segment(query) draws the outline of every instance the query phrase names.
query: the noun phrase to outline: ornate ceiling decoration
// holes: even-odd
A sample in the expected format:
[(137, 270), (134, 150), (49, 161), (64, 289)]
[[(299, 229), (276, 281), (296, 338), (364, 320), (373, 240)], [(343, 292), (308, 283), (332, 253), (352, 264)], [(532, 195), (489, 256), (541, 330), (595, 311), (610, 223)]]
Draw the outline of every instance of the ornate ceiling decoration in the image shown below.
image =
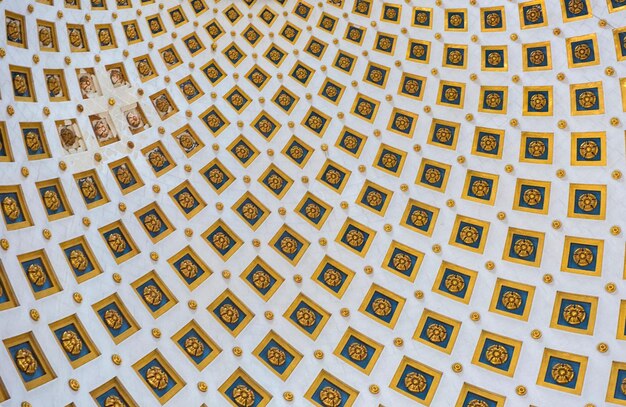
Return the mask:
[(625, 207), (626, 4), (624, 0), (435, 1), (253, 0), (240, 1), (178, 0), (4, 0), (0, 5), (4, 23), (0, 32), (0, 324), (0, 401), (23, 406), (316, 406), (325, 407), (421, 405), (471, 407), (538, 405), (626, 405), (626, 329), (624, 213)]

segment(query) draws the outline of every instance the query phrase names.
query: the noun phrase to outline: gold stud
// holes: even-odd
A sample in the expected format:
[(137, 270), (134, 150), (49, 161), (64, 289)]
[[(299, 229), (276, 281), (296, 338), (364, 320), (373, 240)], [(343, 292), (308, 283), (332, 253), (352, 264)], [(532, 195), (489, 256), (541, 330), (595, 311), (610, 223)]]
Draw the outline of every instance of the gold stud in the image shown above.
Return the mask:
[(536, 340), (541, 338), (542, 336), (542, 335), (541, 331), (537, 329), (533, 329), (530, 334), (532, 338)]
[(89, 227), (91, 223), (90, 219), (87, 217), (83, 217), (82, 220), (83, 225), (87, 227)]
[(556, 80), (563, 81), (565, 78), (565, 74), (563, 73), (558, 73), (556, 77), (558, 79)]
[(608, 76), (613, 76), (615, 74), (615, 70), (614, 68), (609, 66), (605, 68), (605, 74)]
[(370, 393), (374, 394), (378, 394), (380, 391), (379, 385), (373, 384), (369, 386), (369, 389)]
[(236, 357), (240, 357), (241, 356), (243, 352), (241, 348), (238, 346), (236, 346), (232, 348), (232, 352)]
[(73, 300), (77, 303), (81, 303), (83, 298), (81, 294), (77, 292), (73, 293)]
[(157, 338), (157, 339), (161, 337), (161, 331), (157, 328), (153, 328), (151, 331), (153, 337)]
[(364, 272), (369, 275), (370, 273), (371, 275), (374, 271), (373, 267), (369, 265), (368, 265), (364, 267)]
[(67, 169), (67, 165), (64, 161), (60, 161), (58, 165), (59, 169), (62, 169), (60, 170), (65, 171)]
[(469, 113), (465, 115), (465, 116), (466, 121), (470, 121), (469, 122), (473, 121), (474, 117), (473, 114)]
[(302, 281), (302, 276), (299, 274), (295, 274), (293, 278), (294, 282), (299, 283), (303, 282)]
[(29, 312), (29, 314), (32, 320), (37, 321), (39, 320), (40, 316), (39, 312), (35, 309), (31, 309)]
[(112, 274), (112, 279), (117, 283), (121, 283), (122, 279), (121, 275), (117, 272)]
[(407, 184), (404, 183), (400, 185), (400, 189), (403, 193), (404, 192), (408, 191), (409, 187), (408, 184)]
[(414, 293), (415, 298), (418, 299), (423, 299), (424, 297), (424, 292), (421, 290), (416, 290)]
[(4, 250), (8, 250), (8, 249), (10, 246), (9, 242), (6, 238), (2, 238), (1, 240), (0, 238), (0, 247)]
[(463, 368), (462, 364), (457, 362), (452, 365), (452, 370), (456, 373), (461, 373), (463, 369)]
[(470, 315), (470, 319), (475, 322), (480, 320), (480, 314), (477, 312), (472, 312)]
[(261, 244), (260, 240), (258, 239), (253, 239), (252, 241), (252, 245), (255, 247), (259, 247)]
[(192, 237), (193, 235), (193, 229), (189, 228), (185, 228), (184, 231), (185, 235), (188, 237)]
[(597, 345), (597, 350), (601, 353), (606, 353), (609, 349), (609, 348), (608, 344), (602, 342)]
[(617, 236), (621, 234), (621, 228), (619, 226), (615, 225), (611, 227), (610, 232), (612, 235)]
[(216, 209), (221, 211), (221, 209), (222, 211), (224, 207), (223, 203), (219, 202), (217, 202), (216, 205)]
[(279, 209), (278, 207), (278, 212), (281, 216), (285, 216), (287, 211), (286, 210), (284, 207), (280, 207)]
[(520, 77), (517, 75), (513, 75), (511, 79), (513, 83), (518, 83), (520, 81)]
[(505, 172), (509, 173), (513, 172), (514, 168), (513, 165), (509, 164), (506, 164), (504, 168)]
[(461, 164), (465, 163), (466, 160), (464, 156), (463, 157), (462, 155), (457, 157), (457, 161), (460, 165)]
[(113, 354), (111, 357), (112, 362), (116, 365), (121, 365), (122, 361), (122, 359), (120, 355), (118, 354)]
[(615, 283), (611, 282), (610, 282), (605, 285), (605, 290), (609, 293), (613, 293), (615, 292), (617, 287)]
[(620, 123), (620, 122), (619, 118), (615, 117), (612, 117), (610, 120), (610, 124), (615, 127), (617, 127)]
[(440, 253), (441, 251), (441, 246), (438, 244), (434, 244), (432, 247), (432, 251), (435, 253)]
[(622, 175), (621, 171), (617, 170), (614, 170), (611, 175), (613, 179), (617, 180), (621, 179)]
[(561, 34), (561, 29), (557, 27), (553, 29), (553, 35), (557, 36)]
[(557, 124), (559, 129), (565, 129), (567, 126), (567, 122), (564, 120), (559, 120)]
[(29, 173), (29, 171), (27, 167), (23, 167), (22, 166), (21, 171), (22, 176), (27, 177), (28, 177)]
[(543, 282), (547, 284), (549, 284), (553, 282), (553, 276), (550, 274), (544, 274), (543, 278)]
[(527, 389), (526, 387), (522, 385), (518, 385), (516, 388), (516, 392), (519, 396), (523, 396), (526, 395), (527, 391)]
[(518, 39), (518, 35), (514, 33), (513, 32), (510, 36), (510, 38), (512, 41), (516, 41)]
[(395, 337), (393, 341), (394, 346), (399, 347), (403, 346), (404, 342), (405, 341), (401, 338), (399, 337)]
[(197, 305), (198, 305), (196, 301), (194, 300), (189, 300), (188, 303), (188, 307), (193, 310), (197, 309)]
[(387, 232), (391, 232), (392, 230), (393, 229), (391, 224), (385, 224), (384, 227), (384, 231)]
[(68, 384), (70, 388), (74, 391), (78, 391), (80, 387), (80, 386), (79, 382), (75, 379), (71, 378), (73, 379), (69, 379)]
[(326, 246), (327, 244), (328, 243), (326, 238), (320, 238), (318, 241), (318, 242), (320, 245), (321, 246)]
[(156, 261), (158, 261), (159, 257), (158, 253), (153, 251), (153, 252), (150, 253), (150, 256), (151, 260)]
[(453, 208), (455, 205), (455, 201), (453, 199), (449, 199), (446, 201), (446, 205), (451, 208)]
[(208, 385), (203, 381), (199, 381), (197, 384), (197, 386), (198, 390), (202, 392), (206, 392), (208, 389)]
[(561, 178), (565, 177), (566, 173), (564, 169), (558, 169), (556, 172), (556, 176), (559, 178)]
[(122, 212), (125, 212), (127, 208), (126, 204), (122, 202), (121, 201), (118, 205), (118, 209)]
[(517, 127), (519, 125), (519, 121), (516, 119), (511, 119), (509, 122), (512, 127)]
[(272, 320), (274, 319), (274, 315), (272, 311), (266, 311), (264, 314), (265, 318), (268, 320)]
[(561, 228), (562, 224), (561, 221), (557, 220), (553, 220), (552, 223), (552, 227), (557, 230)]
[(497, 218), (500, 220), (504, 220), (506, 217), (506, 213), (501, 211), (497, 213)]
[(495, 269), (495, 263), (492, 261), (487, 261), (485, 264), (485, 268), (490, 271)]
[(340, 312), (341, 316), (346, 317), (348, 317), (350, 314), (350, 312), (348, 308), (341, 308)]
[(324, 355), (324, 352), (321, 350), (315, 350), (314, 353), (314, 357), (317, 359), (323, 359)]
[(349, 206), (348, 202), (344, 201), (343, 200), (340, 204), (340, 207), (343, 209), (347, 209)]
[(293, 393), (289, 391), (285, 391), (283, 394), (283, 398), (287, 401), (293, 401), (294, 397)]
[(222, 273), (221, 272), (223, 278), (228, 279), (231, 277), (231, 272), (228, 270), (223, 270)]

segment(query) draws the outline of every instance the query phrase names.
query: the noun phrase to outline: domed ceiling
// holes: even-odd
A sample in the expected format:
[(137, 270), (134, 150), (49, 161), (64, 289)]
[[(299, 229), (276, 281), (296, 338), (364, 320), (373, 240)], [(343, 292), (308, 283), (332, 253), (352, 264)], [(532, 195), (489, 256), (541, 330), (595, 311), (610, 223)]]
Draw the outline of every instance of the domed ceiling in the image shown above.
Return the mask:
[(624, 298), (625, 221), (626, 1), (620, 0), (441, 1), (305, 0), (5, 0), (0, 5), (4, 23), (0, 31), (0, 400), (11, 406), (319, 406), (323, 407), (432, 405), (464, 407), (626, 405), (626, 302)]

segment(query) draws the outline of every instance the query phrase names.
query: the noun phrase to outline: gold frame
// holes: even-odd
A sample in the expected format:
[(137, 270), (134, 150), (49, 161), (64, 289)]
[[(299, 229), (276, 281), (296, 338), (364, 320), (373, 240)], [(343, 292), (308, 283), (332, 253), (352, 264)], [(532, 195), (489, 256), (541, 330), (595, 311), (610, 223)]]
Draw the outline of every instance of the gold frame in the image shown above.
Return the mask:
[[(607, 158), (606, 131), (598, 131), (596, 132), (571, 132), (571, 142), (570, 165), (575, 166), (602, 166), (606, 165)], [(601, 156), (600, 160), (594, 161), (578, 160), (577, 156), (578, 156), (577, 152), (578, 148), (577, 143), (580, 138), (599, 138), (600, 140), (599, 153)], [(626, 81), (626, 78), (622, 79)]]
[[(303, 357), (303, 356), (297, 349), (292, 346), (285, 340), (277, 334), (274, 330), (270, 330), (267, 334), (254, 349), (252, 353), (256, 358), (274, 374), (282, 380), (283, 382), (286, 381)], [(261, 357), (260, 353), (272, 340), (276, 343), (291, 355), (293, 359), (283, 373), (279, 374), (270, 363)]]
[[(506, 17), (505, 10), (504, 6), (498, 6), (496, 7), (481, 7), (480, 10), (481, 28), (481, 32), (489, 32), (502, 31), (506, 31)], [(485, 13), (490, 11), (499, 11), (501, 15), (501, 21), (502, 27), (492, 28), (487, 28), (485, 20)]]
[[(499, 175), (476, 171), (469, 169), (466, 172), (465, 180), (461, 196), (462, 199), (464, 199), (475, 202), (492, 206), (494, 206), (497, 195), (498, 185), (499, 179)], [(480, 178), (488, 180), (492, 182), (492, 186), (490, 187), (489, 196), (489, 200), (482, 199), (478, 197), (474, 197), (469, 195), (469, 191), (471, 188), (470, 182), (473, 177)]]
[[(292, 228), (285, 224), (282, 225), (268, 243), (269, 246), (273, 249), (285, 260), (293, 266), (297, 265), (309, 247), (310, 246), (310, 242)], [(275, 246), (278, 242), (279, 238), (285, 233), (288, 234), (298, 242), (302, 246), (291, 260), (285, 253), (284, 253)]]
[(29, 210), (20, 184), (16, 185), (4, 185), (0, 186), (0, 196), (3, 194), (16, 194), (18, 206), (23, 216), (24, 220), (19, 222), (12, 223), (8, 223), (6, 216), (3, 208), (2, 214), (2, 218), (5, 224), (7, 230), (10, 231), (27, 227), (33, 226), (34, 224)]
[[(142, 228), (151, 242), (154, 244), (160, 241), (168, 236), (176, 230), (176, 228), (168, 219), (165, 214), (156, 201), (141, 208), (134, 212), (135, 217)], [(154, 210), (162, 224), (166, 229), (159, 233), (155, 237), (151, 236), (150, 232), (140, 218), (152, 210)]]
[[(170, 257), (167, 261), (170, 266), (183, 282), (190, 291), (194, 290), (213, 274), (213, 272), (197, 253), (193, 249), (191, 246), (188, 245)], [(179, 260), (187, 255), (192, 259), (196, 266), (202, 269), (203, 273), (202, 275), (194, 279), (190, 285), (185, 279), (185, 278), (175, 266), (174, 264)]]
[[(17, 255), (17, 259), (33, 296), (37, 300), (44, 298), (64, 290), (44, 249), (40, 249), (34, 251)], [(46, 277), (50, 282), (51, 286), (40, 291), (35, 291), (33, 285), (35, 284), (28, 278), (28, 271), (24, 263), (33, 260), (39, 260)]]
[[(109, 335), (114, 344), (117, 345), (140, 330), (141, 328), (132, 315), (128, 310), (120, 297), (117, 293), (114, 293), (91, 305), (104, 329)], [(118, 335), (114, 336), (104, 320), (99, 314), (99, 311), (110, 305), (114, 305), (120, 312), (123, 319), (128, 323), (129, 327), (125, 331)]]
[[(325, 370), (322, 369), (306, 392), (304, 398), (314, 405), (321, 407), (325, 407), (314, 401), (313, 397), (324, 380), (325, 380), (349, 395), (347, 400), (342, 403), (342, 407), (351, 407), (355, 402), (358, 397), (359, 393), (358, 391), (340, 380)], [(356, 8), (356, 1), (355, 6)]]
[[(416, 278), (422, 263), (425, 257), (425, 254), (409, 246), (403, 244), (395, 240), (393, 240), (390, 245), (381, 265), (382, 268), (400, 277), (413, 283)], [(416, 257), (416, 261), (412, 268), (411, 273), (407, 275), (396, 269), (389, 266), (389, 263), (392, 259), (393, 252), (397, 249)]]
[[(255, 316), (255, 314), (247, 307), (245, 303), (238, 298), (230, 289), (226, 288), (223, 292), (212, 301), (206, 308), (209, 314), (231, 335), (236, 338), (248, 325)], [(241, 321), (236, 321), (237, 325), (234, 329), (230, 329), (226, 323), (214, 312), (219, 305), (226, 300), (228, 300), (234, 304), (238, 310), (242, 311), (245, 315)]]
[[(200, 98), (204, 96), (204, 92), (191, 74), (182, 78), (175, 83), (183, 95), (188, 104), (191, 104)], [(192, 85), (198, 94), (191, 98), (187, 98), (184, 94), (183, 90), (181, 87), (182, 84), (187, 81), (191, 82)]]
[[(322, 184), (334, 192), (341, 194), (346, 186), (350, 177), (352, 173), (351, 171), (332, 160), (327, 158), (315, 179)], [(339, 186), (336, 189), (327, 182), (322, 179), (329, 168), (329, 166), (335, 167), (338, 171), (342, 173), (343, 177)]]
[[(0, 303), (0, 311), (2, 311), (13, 308), (18, 307), (20, 304), (16, 296), (12, 286), (8, 277), (2, 261), (0, 261), (0, 288), (2, 288), (3, 293), (0, 297), (6, 297), (6, 301)], [(0, 394), (2, 393), (0, 390)]]
[[(583, 295), (560, 291), (556, 291), (550, 323), (550, 328), (580, 334), (593, 336), (595, 325), (598, 309), (598, 297)], [(563, 301), (581, 302), (590, 304), (590, 312), (586, 315), (588, 323), (587, 324), (587, 328), (581, 330), (572, 324), (567, 323), (573, 326), (566, 326), (558, 323), (558, 321), (562, 311)]]
[[(600, 59), (597, 36), (595, 33), (585, 35), (565, 38), (565, 44), (567, 56), (568, 64), (568, 68), (572, 69), (582, 67), (600, 65)], [(583, 41), (588, 41), (589, 39), (592, 43), (592, 47), (594, 54), (594, 59), (591, 61), (576, 63), (574, 61), (574, 56), (571, 49), (572, 43)], [(588, 18), (592, 16), (590, 15), (585, 17)], [(585, 3), (589, 6), (589, 2)], [(619, 62), (619, 55), (617, 55)]]
[(101, 396), (106, 393), (114, 388), (121, 398), (124, 403), (128, 404), (129, 407), (140, 407), (134, 400), (126, 389), (117, 377), (113, 377), (113, 378), (104, 383), (91, 391), (89, 393), (95, 403), (97, 398)]
[[(96, 345), (92, 340), (77, 314), (73, 314), (49, 324), (49, 327), (52, 333), (72, 368), (75, 369), (83, 365), (100, 356), (100, 352)], [(55, 331), (59, 330), (68, 326), (69, 325), (74, 325), (78, 337), (87, 345), (90, 352), (72, 361), (69, 356), (68, 352), (63, 348), (63, 344), (61, 340), (57, 335)]]
[[(236, 179), (232, 173), (217, 159), (219, 158), (215, 158), (212, 160), (199, 170), (199, 174), (218, 195), (220, 194), (232, 184)], [(218, 190), (205, 174), (212, 166), (217, 166), (219, 169), (228, 179), (225, 183), (220, 186)]]
[[(447, 354), (451, 354), (460, 330), (462, 322), (455, 320), (426, 308), (424, 308), (416, 329), (413, 334), (412, 339), (432, 348)], [(453, 327), (452, 334), (448, 332), (449, 338), (447, 345), (444, 347), (438, 345), (434, 342), (421, 338), (421, 334), (425, 327), (426, 321), (430, 318), (438, 322), (442, 322)]]
[[(9, 65), (9, 72), (11, 79), (11, 93), (13, 97), (16, 102), (37, 102), (37, 98), (33, 80), (32, 72), (30, 68), (13, 65)], [(16, 91), (13, 82), (13, 74), (20, 74), (25, 76), (25, 81), (27, 85), (30, 96), (19, 96), (15, 94)]]
[[(126, 228), (121, 219), (119, 219), (99, 228), (98, 227), (98, 232), (102, 238), (109, 252), (115, 261), (118, 265), (141, 253), (141, 250), (138, 248), (131, 235)], [(122, 234), (125, 242), (130, 248), (129, 252), (124, 254), (120, 256), (116, 256), (113, 250), (109, 245), (106, 238), (105, 238), (104, 234), (111, 231), (118, 228)]]
[[(286, 143), (281, 152), (287, 158), (301, 169), (305, 167), (312, 154), (314, 151), (314, 149), (296, 136), (292, 134), (292, 136)], [(302, 146), (306, 150), (308, 151), (301, 163), (297, 163), (288, 153), (288, 150), (294, 142)]]
[(255, 407), (266, 407), (273, 397), (272, 395), (250, 376), (239, 366), (218, 389), (219, 393), (229, 402), (229, 404), (235, 407), (240, 407), (230, 398), (226, 396), (226, 390), (236, 381), (240, 379), (253, 389), (252, 390), (260, 395), (262, 399)]
[[(303, 196), (299, 202), (294, 208), (294, 212), (298, 214), (298, 215), (312, 226), (319, 230), (320, 230), (332, 211), (333, 207), (322, 200), (311, 192), (307, 191)], [(302, 211), (304, 205), (309, 199), (315, 202), (318, 206), (322, 207), (325, 211), (321, 217), (318, 223), (315, 223), (306, 216), (300, 212)]]
[[(352, 327), (348, 327), (342, 336), (333, 352), (336, 357), (343, 360), (344, 362), (365, 374), (369, 376), (380, 356), (385, 346), (375, 341)], [(368, 362), (366, 367), (362, 368), (347, 358), (342, 355), (342, 352), (351, 338), (355, 338), (357, 341), (365, 343), (368, 346), (374, 349), (373, 354)]]
[[(427, 365), (421, 363), (404, 355), (389, 385), (390, 388), (407, 397), (427, 407), (431, 404), (441, 380), (442, 372), (436, 370)], [(423, 372), (433, 377), (431, 384), (426, 390), (426, 397), (422, 399), (414, 395), (399, 388), (397, 384), (401, 379), (402, 374), (409, 366), (416, 370)]]
[[(377, 232), (374, 230), (364, 225), (350, 217), (348, 217), (345, 221), (338, 233), (334, 241), (351, 252), (361, 257), (365, 257), (372, 243), (376, 236)], [(346, 232), (349, 226), (368, 234), (367, 240), (362, 243), (362, 248), (360, 251), (343, 242), (342, 240), (346, 234)]]
[[(103, 271), (85, 236), (81, 234), (81, 236), (59, 243), (60, 248), (62, 251), (70, 269), (79, 285), (80, 284), (102, 273)], [(64, 251), (79, 244), (93, 269), (90, 271), (80, 276), (77, 276), (69, 257)]]
[[(156, 319), (165, 313), (179, 302), (167, 285), (162, 281), (157, 272), (153, 269), (137, 279), (130, 284), (133, 291), (136, 295), (140, 297), (139, 299), (142, 304), (155, 320)], [(155, 284), (159, 291), (162, 291), (165, 296), (168, 300), (166, 303), (159, 307), (157, 311), (152, 311), (142, 296), (138, 291), (139, 287), (151, 280), (152, 280), (157, 284)]]
[[(533, 267), (540, 267), (542, 258), (545, 237), (545, 233), (518, 228), (508, 227), (506, 242), (504, 247), (502, 259), (511, 262)], [(509, 252), (513, 243), (512, 239), (514, 234), (518, 234), (524, 237), (530, 237), (538, 240), (537, 247), (535, 247), (535, 261), (527, 261), (509, 256)]]
[[(254, 292), (266, 302), (270, 299), (279, 288), (282, 283), (284, 282), (284, 278), (277, 272), (266, 262), (259, 256), (256, 256), (252, 261), (242, 272), (239, 276)], [(265, 294), (262, 294), (247, 278), (253, 270), (258, 267), (261, 268), (275, 280), (274, 284), (271, 287)]]
[[(56, 374), (45, 355), (32, 330), (25, 333), (2, 340), (5, 347), (10, 356), (11, 361), (14, 366), (19, 377), (27, 391), (30, 391), (57, 378)], [(10, 353), (9, 349), (15, 347), (27, 344), (39, 364), (43, 374), (35, 379), (29, 381), (25, 381), (17, 364), (14, 358)]]
[(102, 197), (94, 202), (88, 203), (83, 193), (80, 194), (87, 209), (92, 209), (105, 204), (110, 201), (105, 189), (95, 168), (93, 169), (74, 174), (73, 177), (76, 183), (78, 189), (81, 190), (81, 187), (79, 183), (80, 179), (91, 178), (93, 182), (97, 188), (97, 192)]
[[(413, 231), (424, 235), (430, 237), (432, 234), (436, 225), (436, 221), (440, 210), (439, 208), (427, 204), (410, 198), (407, 203), (406, 208), (402, 216), (402, 220), (400, 225)], [(432, 212), (432, 217), (429, 218), (428, 223), (428, 229), (424, 231), (418, 227), (409, 225), (408, 222), (410, 211), (412, 206), (416, 206), (421, 209), (425, 209)]]
[[(553, 105), (554, 107), (553, 98), (554, 93), (553, 90), (553, 86), (523, 86), (523, 105), (522, 116), (553, 116)], [(546, 112), (533, 112), (529, 111), (529, 92), (540, 92), (548, 92), (547, 103), (548, 108)]]
[[(446, 297), (464, 304), (469, 304), (473, 291), (476, 282), (478, 277), (478, 272), (443, 260), (439, 268), (431, 290), (432, 291)], [(449, 270), (457, 274), (461, 274), (469, 278), (469, 283), (467, 284), (465, 297), (456, 296), (449, 292), (444, 291), (439, 288), (443, 280), (446, 270)]]
[[(221, 112), (215, 105), (211, 105), (211, 106), (198, 115), (198, 119), (202, 122), (206, 129), (215, 137), (222, 133), (231, 123)], [(204, 119), (211, 113), (217, 115), (222, 122), (223, 122), (220, 127), (217, 131), (213, 131), (209, 126)]]
[[(606, 220), (607, 185), (588, 184), (582, 184), (573, 183), (569, 185), (568, 209), (567, 216), (571, 218), (598, 220)], [(600, 194), (600, 198), (596, 205), (600, 205), (600, 209), (598, 215), (576, 213), (575, 208), (577, 204), (576, 199), (576, 192), (579, 190), (596, 192)]]
[[(497, 114), (507, 115), (508, 99), (508, 86), (481, 86), (479, 96), (478, 111), (482, 113)], [(486, 107), (484, 98), (487, 96), (487, 92), (492, 92), (490, 91), (502, 92), (501, 109)]]
[[(161, 354), (157, 347), (140, 359), (135, 362), (132, 367), (143, 383), (152, 393), (154, 397), (158, 400), (161, 405), (163, 405), (178, 393), (181, 389), (185, 387), (186, 383), (184, 380), (168, 362), (166, 358)], [(147, 382), (145, 377), (140, 374), (140, 370), (155, 359), (159, 365), (163, 368), (168, 377), (172, 377), (176, 383), (173, 387), (166, 392), (162, 397), (158, 396), (153, 387)]]
[[(201, 236), (204, 242), (220, 257), (222, 261), (228, 260), (244, 243), (240, 237), (220, 218), (219, 218), (202, 233)], [(224, 231), (229, 239), (234, 241), (233, 246), (229, 245), (225, 254), (221, 254), (215, 246), (208, 239), (209, 235), (211, 235), (214, 231), (221, 227)]]
[[(283, 317), (299, 330), (302, 333), (314, 341), (315, 341), (332, 315), (332, 314), (327, 311), (304, 294), (302, 292), (297, 295), (283, 314)], [(301, 302), (305, 303), (307, 307), (312, 309), (317, 313), (321, 315), (320, 322), (314, 321), (318, 324), (314, 328), (312, 333), (307, 332), (306, 330), (290, 317), (297, 309)]]
[[(489, 311), (494, 313), (524, 321), (527, 321), (531, 311), (535, 290), (535, 286), (525, 284), (508, 280), (502, 278), (498, 278), (495, 284), (492, 297), (489, 308)], [(501, 298), (502, 290), (507, 287), (509, 287), (517, 290), (526, 292), (527, 295), (522, 315), (518, 315), (497, 309), (497, 305)]]
[[(196, 321), (194, 318), (180, 329), (170, 338), (195, 367), (199, 371), (204, 370), (222, 351), (218, 344), (214, 341)], [(196, 363), (191, 357), (191, 356), (178, 342), (193, 329), (200, 338), (200, 339), (212, 348), (212, 350), (200, 363)]]
[[(393, 330), (400, 316), (406, 301), (406, 299), (387, 289), (375, 283), (372, 283), (361, 304), (359, 307), (359, 312), (376, 322)], [(398, 303), (389, 322), (384, 321), (367, 312), (367, 308), (370, 304), (375, 293), (377, 293), (393, 300)]]
[[(130, 156), (125, 156), (117, 160), (109, 163), (108, 164), (109, 170), (122, 194), (122, 195), (126, 195), (136, 190), (141, 188), (145, 185), (144, 183), (129, 157)], [(114, 170), (115, 169), (120, 167), (124, 165), (129, 172), (136, 183), (128, 187), (123, 187), (121, 183), (118, 179)]]
[[(585, 376), (588, 359), (589, 357), (555, 350), (554, 349), (544, 348), (543, 356), (536, 383), (537, 385), (548, 388), (577, 395), (581, 394)], [(574, 389), (568, 389), (567, 387), (556, 385), (557, 384), (546, 383), (543, 378), (546, 375), (549, 362), (551, 357), (554, 357), (578, 363), (580, 367), (579, 371), (576, 375), (576, 384)]]
[[(385, 188), (367, 179), (364, 182), (362, 187), (355, 200), (355, 203), (360, 206), (367, 210), (372, 212), (380, 216), (384, 216), (393, 196), (393, 191)], [(380, 210), (376, 210), (362, 202), (365, 197), (365, 194), (368, 188), (368, 187), (373, 189), (382, 194), (385, 195), (385, 200)]]
[[(488, 234), (490, 227), (490, 222), (457, 214), (453, 225), (452, 230), (448, 244), (455, 247), (477, 253), (482, 254), (486, 245)], [(468, 245), (456, 242), (457, 237), (461, 231), (459, 230), (461, 222), (467, 223), (473, 226), (478, 226), (482, 228), (482, 232), (479, 237), (479, 242), (478, 247), (475, 248)]]
[[(417, 185), (437, 191), (443, 193), (445, 192), (452, 168), (452, 166), (447, 164), (424, 158), (422, 158), (418, 172), (414, 182)], [(426, 183), (422, 183), (421, 179), (424, 174), (426, 164), (440, 169), (443, 169), (445, 173), (440, 187), (432, 186)]]
[(470, 384), (466, 382), (464, 382), (454, 407), (466, 407), (465, 400), (470, 392), (479, 396), (487, 399), (490, 401), (495, 402), (495, 407), (505, 407), (506, 397), (497, 394), (489, 391)]
[[(574, 116), (600, 115), (605, 113), (604, 96), (603, 86), (602, 81), (595, 81), (597, 82), (592, 82), (577, 84), (570, 84), (570, 105), (571, 115)], [(576, 91), (584, 89), (589, 89), (594, 87), (597, 92), (597, 98), (598, 108), (593, 110), (578, 110), (578, 101), (576, 97)]]
[(46, 84), (46, 89), (50, 102), (62, 102), (70, 100), (68, 92), (67, 84), (64, 73), (64, 69), (44, 69), (43, 74), (44, 80), (47, 75), (59, 76), (60, 85), (63, 95), (64, 96), (57, 96), (51, 97)]
[[(514, 210), (544, 215), (548, 214), (549, 210), (551, 183), (550, 181), (545, 181), (525, 179), (517, 178), (516, 183), (515, 192), (512, 209)], [(543, 207), (542, 209), (536, 209), (529, 207), (520, 206), (520, 200), (522, 196), (521, 192), (523, 186), (534, 187), (539, 187), (544, 188), (544, 194), (542, 195)]]
[[(514, 376), (521, 350), (523, 345), (522, 341), (517, 340), (490, 332), (482, 330), (473, 355), (471, 363), (475, 365), (496, 373), (510, 377)], [(510, 359), (509, 367), (507, 370), (503, 370), (489, 364), (484, 363), (480, 361), (481, 356), (485, 348), (485, 344), (488, 339), (498, 343), (507, 345), (514, 348), (513, 355), (508, 355)]]
[[(62, 183), (60, 178), (48, 179), (50, 180), (40, 181), (35, 183), (42, 205), (48, 221), (52, 221), (74, 215), (73, 214), (73, 211), (65, 193)], [(62, 206), (65, 210), (61, 212), (53, 214), (49, 214), (45, 204), (44, 198), (42, 192), (42, 188), (46, 188), (49, 187), (55, 187), (59, 200)]]
[[(564, 247), (562, 254), (560, 270), (563, 272), (585, 275), (596, 277), (600, 277), (602, 273), (602, 269), (604, 248), (604, 240), (585, 238), (570, 236), (565, 236)], [(590, 271), (568, 267), (568, 261), (571, 255), (571, 244), (577, 244), (589, 246), (595, 246), (597, 251), (595, 258), (596, 262), (594, 270)]]
[[(231, 207), (231, 210), (236, 213), (241, 220), (249, 227), (254, 231), (258, 229), (263, 223), (271, 213), (271, 210), (262, 204), (260, 200), (253, 195), (250, 191), (246, 191)], [(249, 223), (247, 219), (237, 209), (247, 200), (249, 200), (263, 212), (261, 216), (257, 218), (254, 224)]]
[[(315, 281), (319, 285), (332, 295), (340, 299), (342, 298), (345, 292), (348, 288), (351, 282), (355, 275), (355, 272), (345, 266), (327, 255), (326, 254), (311, 276), (311, 279)], [(336, 292), (332, 290), (325, 284), (319, 281), (319, 277), (327, 264), (333, 268), (338, 269), (342, 273), (346, 275), (345, 279), (342, 283), (340, 289)]]

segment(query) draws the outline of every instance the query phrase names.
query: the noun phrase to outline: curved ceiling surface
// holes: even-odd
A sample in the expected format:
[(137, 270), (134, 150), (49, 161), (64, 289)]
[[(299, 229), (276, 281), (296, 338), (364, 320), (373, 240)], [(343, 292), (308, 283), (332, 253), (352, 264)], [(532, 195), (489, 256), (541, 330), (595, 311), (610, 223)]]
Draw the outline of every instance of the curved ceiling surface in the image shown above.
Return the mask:
[(626, 405), (626, 305), (624, 293), (625, 221), (626, 2), (622, 0), (437, 1), (171, 0), (3, 0), (0, 37), (0, 400), (11, 406), (309, 406), (333, 407), (422, 405), (476, 407), (547, 405)]

